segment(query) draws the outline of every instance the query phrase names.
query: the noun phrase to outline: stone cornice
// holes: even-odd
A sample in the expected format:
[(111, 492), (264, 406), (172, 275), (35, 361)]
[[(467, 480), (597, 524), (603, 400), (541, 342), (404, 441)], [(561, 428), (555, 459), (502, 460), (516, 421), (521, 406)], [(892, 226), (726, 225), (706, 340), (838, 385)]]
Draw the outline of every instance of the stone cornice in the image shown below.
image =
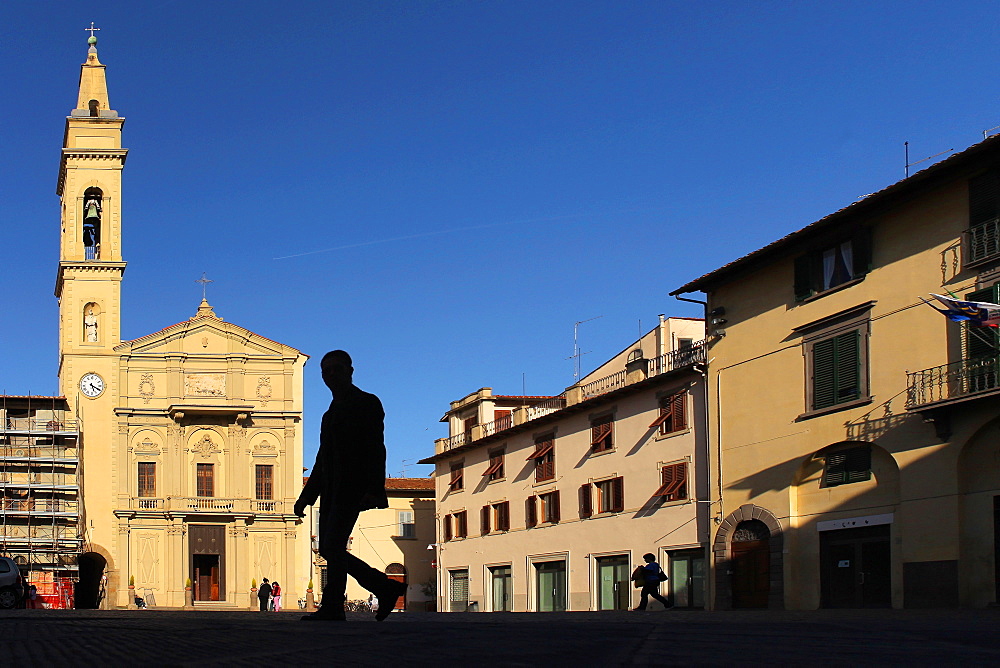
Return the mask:
[(97, 271), (115, 272), (119, 274), (119, 278), (124, 275), (125, 268), (127, 263), (123, 261), (119, 262), (105, 261), (60, 261), (57, 270), (57, 276), (54, 291), (55, 297), (60, 298), (66, 272), (73, 269), (86, 270), (90, 272)]
[(62, 196), (65, 183), (66, 173), (66, 164), (68, 159), (119, 160), (121, 165), (124, 166), (129, 149), (97, 149), (75, 148), (63, 148), (61, 157), (56, 190), (57, 196)]

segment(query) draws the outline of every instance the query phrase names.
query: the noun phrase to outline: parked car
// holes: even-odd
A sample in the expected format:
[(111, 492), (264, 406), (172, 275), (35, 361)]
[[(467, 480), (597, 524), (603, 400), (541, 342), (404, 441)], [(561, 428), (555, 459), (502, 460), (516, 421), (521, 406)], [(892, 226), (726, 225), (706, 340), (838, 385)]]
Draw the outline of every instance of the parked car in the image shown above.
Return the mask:
[(26, 590), (20, 571), (16, 563), (10, 557), (0, 557), (0, 608), (7, 609), (13, 608), (24, 598)]

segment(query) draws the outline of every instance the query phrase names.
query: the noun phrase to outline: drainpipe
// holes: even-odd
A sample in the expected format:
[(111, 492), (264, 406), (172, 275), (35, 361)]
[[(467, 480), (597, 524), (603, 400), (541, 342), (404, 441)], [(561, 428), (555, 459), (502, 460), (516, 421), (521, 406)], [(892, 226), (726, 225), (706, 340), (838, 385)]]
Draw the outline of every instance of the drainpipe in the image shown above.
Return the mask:
[[(703, 398), (705, 408), (704, 417), (705, 461), (710, 466), (712, 450), (709, 406), (710, 398), (708, 370), (711, 361), (708, 357), (707, 338), (708, 314), (709, 316), (708, 302), (684, 297), (677, 295), (672, 295), (678, 300), (698, 304), (703, 307), (703, 316), (706, 327), (705, 339), (706, 343), (706, 358), (704, 369), (697, 372), (702, 376)], [(719, 433), (716, 439), (717, 453), (718, 512), (711, 517), (718, 525), (724, 517), (723, 502), (722, 454), (721, 447), (721, 411), (718, 416), (719, 420)], [(715, 577), (710, 577), (706, 583), (706, 603), (708, 608), (713, 610), (716, 594)], [(710, 528), (706, 549), (706, 563), (710, 565), (710, 572), (714, 572), (713, 536)], [(708, 502), (710, 515), (712, 504), (710, 490)], [(716, 406), (718, 410), (720, 396), (717, 396)], [(717, 371), (717, 392), (720, 375)]]

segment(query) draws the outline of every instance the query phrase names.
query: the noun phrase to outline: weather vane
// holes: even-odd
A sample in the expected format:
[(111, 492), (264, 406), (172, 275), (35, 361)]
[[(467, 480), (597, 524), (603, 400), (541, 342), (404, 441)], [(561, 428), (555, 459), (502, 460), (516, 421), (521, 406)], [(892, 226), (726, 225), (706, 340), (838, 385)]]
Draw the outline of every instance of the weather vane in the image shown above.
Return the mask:
[(91, 37), (94, 37), (94, 32), (102, 30), (94, 27), (94, 23), (92, 20), (90, 28), (85, 28), (85, 31), (89, 31)]
[(211, 279), (207, 279), (206, 272), (204, 272), (201, 278), (194, 281), (202, 284), (203, 292), (203, 301), (207, 301), (206, 294), (207, 284), (215, 281)]

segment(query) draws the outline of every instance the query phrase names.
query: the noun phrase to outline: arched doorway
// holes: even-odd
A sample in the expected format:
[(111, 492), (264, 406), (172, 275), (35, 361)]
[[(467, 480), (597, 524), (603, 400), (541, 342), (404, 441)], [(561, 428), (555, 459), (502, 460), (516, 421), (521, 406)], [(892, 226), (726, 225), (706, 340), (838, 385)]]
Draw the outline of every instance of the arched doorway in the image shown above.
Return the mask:
[(716, 588), (716, 609), (730, 609), (736, 607), (781, 609), (785, 606), (783, 576), (783, 549), (784, 539), (782, 526), (772, 512), (765, 508), (754, 504), (744, 504), (724, 518), (713, 541), (714, 565)]
[(770, 589), (770, 532), (765, 524), (758, 519), (740, 522), (734, 531), (731, 545), (732, 561), (732, 591), (734, 608), (767, 608)]
[[(385, 572), (388, 578), (404, 584), (407, 584), (406, 569), (404, 565), (397, 563), (392, 563), (386, 567)], [(401, 611), (405, 611), (406, 607), (406, 595), (397, 599), (395, 610)]]
[(74, 595), (75, 609), (95, 609), (99, 607), (105, 593), (102, 586), (104, 574), (107, 562), (104, 556), (95, 552), (82, 553), (78, 558), (79, 574), (79, 580), (76, 585)]

